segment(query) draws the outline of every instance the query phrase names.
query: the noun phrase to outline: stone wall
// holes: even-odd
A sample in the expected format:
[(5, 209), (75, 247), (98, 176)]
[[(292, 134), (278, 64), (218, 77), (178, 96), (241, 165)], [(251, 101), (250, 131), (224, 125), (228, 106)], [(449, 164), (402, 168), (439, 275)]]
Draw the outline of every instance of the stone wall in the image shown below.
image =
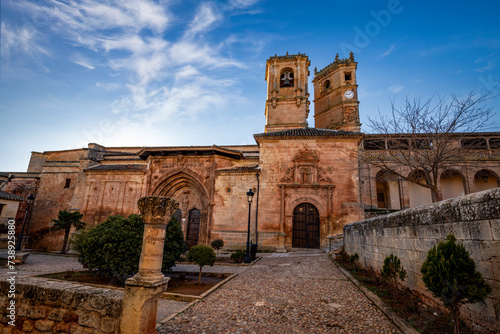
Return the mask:
[(465, 246), (485, 279), (493, 291), (486, 300), (485, 304), (477, 303), (462, 308), (462, 315), (476, 326), (489, 328), (497, 332), (500, 331), (500, 188), (494, 189), (415, 208), (350, 224), (344, 227), (344, 243), (346, 252), (350, 254), (359, 253), (360, 261), (366, 266), (371, 266), (378, 270), (382, 267), (384, 258), (392, 253), (399, 257), (408, 273), (408, 277), (405, 283), (408, 287), (415, 289), (434, 302), (430, 294), (426, 289), (421, 277), (420, 268), (426, 258), (428, 250), (439, 242), (445, 239), (448, 234), (453, 233), (459, 242)]
[(97, 288), (70, 283), (33, 278), (23, 278), (21, 282), (16, 282), (15, 327), (8, 324), (12, 320), (7, 317), (11, 312), (6, 308), (11, 304), (8, 298), (9, 285), (8, 281), (0, 281), (0, 328), (2, 333), (114, 333), (118, 333), (122, 306), (123, 292), (121, 291)]

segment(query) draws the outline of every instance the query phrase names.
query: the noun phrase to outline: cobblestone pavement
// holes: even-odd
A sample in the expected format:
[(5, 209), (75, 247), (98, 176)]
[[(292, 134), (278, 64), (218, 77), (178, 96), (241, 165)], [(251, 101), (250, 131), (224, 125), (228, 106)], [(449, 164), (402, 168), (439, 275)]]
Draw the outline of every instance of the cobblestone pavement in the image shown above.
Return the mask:
[(337, 269), (324, 253), (301, 252), (297, 253), (275, 254), (265, 257), (185, 312), (179, 315), (158, 329), (159, 333), (260, 333), (388, 333), (400, 333), (398, 329)]

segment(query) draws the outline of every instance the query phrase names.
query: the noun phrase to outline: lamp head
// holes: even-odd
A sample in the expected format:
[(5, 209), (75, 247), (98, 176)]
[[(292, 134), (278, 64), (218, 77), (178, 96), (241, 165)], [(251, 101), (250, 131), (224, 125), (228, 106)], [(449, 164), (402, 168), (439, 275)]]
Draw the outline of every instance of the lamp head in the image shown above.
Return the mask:
[(255, 193), (251, 190), (253, 189), (248, 189), (250, 190), (246, 193), (247, 197), (247, 201), (248, 203), (252, 203), (253, 198), (254, 194)]

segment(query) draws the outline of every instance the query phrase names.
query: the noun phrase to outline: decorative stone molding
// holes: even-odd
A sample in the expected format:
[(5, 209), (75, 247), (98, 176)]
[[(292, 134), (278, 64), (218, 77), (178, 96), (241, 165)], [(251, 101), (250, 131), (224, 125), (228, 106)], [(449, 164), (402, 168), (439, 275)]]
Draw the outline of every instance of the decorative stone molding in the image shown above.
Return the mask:
[(161, 224), (165, 222), (165, 217), (171, 217), (175, 212), (179, 206), (178, 202), (170, 198), (162, 197), (143, 197), (138, 200), (138, 207), (143, 217), (145, 224)]

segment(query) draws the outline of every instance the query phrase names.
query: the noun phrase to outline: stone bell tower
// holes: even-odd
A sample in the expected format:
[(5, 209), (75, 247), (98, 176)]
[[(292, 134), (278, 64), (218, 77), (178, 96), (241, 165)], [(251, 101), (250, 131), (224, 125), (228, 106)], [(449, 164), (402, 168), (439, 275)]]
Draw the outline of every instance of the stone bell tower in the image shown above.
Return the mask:
[(308, 79), (310, 62), (305, 54), (288, 55), (288, 51), (284, 56), (274, 56), (269, 58), (266, 63), (266, 72), (265, 79), (267, 82), (267, 97), (265, 113), (266, 117), (266, 121), (265, 132), (271, 132), (306, 127), (309, 110), (309, 106)]
[(315, 77), (313, 81), (314, 88), (315, 124), (315, 128), (335, 129), (340, 130), (355, 131), (359, 132), (361, 125), (359, 118), (359, 104), (357, 92), (357, 86), (356, 76), (357, 62), (355, 62), (353, 53), (351, 52), (349, 58), (339, 59), (339, 55), (337, 54), (333, 63), (330, 64), (320, 71), (315, 70)]

